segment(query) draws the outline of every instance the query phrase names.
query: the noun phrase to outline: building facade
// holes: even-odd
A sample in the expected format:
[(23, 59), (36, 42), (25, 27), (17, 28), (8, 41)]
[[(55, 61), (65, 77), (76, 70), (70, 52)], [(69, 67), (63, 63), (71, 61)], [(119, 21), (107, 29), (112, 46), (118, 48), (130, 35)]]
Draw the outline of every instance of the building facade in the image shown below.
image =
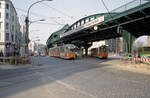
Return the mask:
[(110, 53), (114, 53), (125, 52), (126, 51), (125, 46), (125, 42), (122, 37), (120, 37), (118, 38), (106, 40), (106, 44), (108, 45), (108, 50)]
[(148, 36), (147, 39), (147, 45), (150, 46), (150, 36)]
[(47, 47), (43, 44), (40, 44), (39, 41), (30, 41), (28, 47), (29, 51), (29, 55), (34, 55), (36, 53), (39, 55), (43, 54), (47, 54), (45, 52), (45, 47)]
[(97, 48), (103, 45), (107, 45), (105, 40), (101, 41), (93, 42), (91, 47), (89, 47), (89, 51), (90, 50), (93, 48)]
[(20, 29), (21, 33), (21, 38), (20, 51), (20, 56), (23, 57), (25, 56), (25, 44), (26, 46), (25, 40), (25, 36), (26, 30), (25, 25), (21, 25), (21, 29), (20, 27), (21, 31)]
[(28, 45), (29, 52), (28, 50), (29, 54), (29, 55), (33, 55), (34, 53), (38, 51), (38, 46), (37, 48), (38, 45), (34, 42), (36, 41), (30, 41)]
[(22, 37), (20, 30), (19, 17), (18, 19), (17, 13), (11, 1), (9, 0), (0, 0), (0, 52), (3, 52), (5, 56), (9, 55), (13, 55), (15, 53), (19, 54), (17, 53), (20, 51), (21, 39), (21, 35)]

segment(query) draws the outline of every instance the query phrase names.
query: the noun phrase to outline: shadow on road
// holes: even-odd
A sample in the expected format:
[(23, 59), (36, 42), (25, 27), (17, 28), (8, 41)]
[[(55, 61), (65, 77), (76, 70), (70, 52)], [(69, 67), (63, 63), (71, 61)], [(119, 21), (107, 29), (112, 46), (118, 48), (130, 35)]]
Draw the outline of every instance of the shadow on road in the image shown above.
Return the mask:
[[(70, 76), (77, 73), (86, 71), (91, 70), (102, 67), (106, 66), (110, 66), (109, 65), (103, 64), (99, 65), (90, 63), (86, 63), (86, 60), (82, 62), (82, 60), (66, 60), (57, 58), (47, 57), (43, 57), (45, 58), (40, 58), (39, 61), (42, 65), (40, 66), (34, 66), (25, 68), (1, 71), (0, 72), (0, 83), (9, 83), (5, 85), (6, 86), (0, 85), (0, 98), (1, 98), (13, 95), (36, 88), (40, 87), (44, 85), (52, 83), (58, 80), (61, 80)], [(54, 78), (52, 79), (47, 79), (49, 76)], [(44, 78), (46, 79), (43, 83), (42, 79)], [(113, 60), (111, 59), (107, 59), (109, 60)], [(107, 60), (103, 60), (106, 62)], [(40, 74), (38, 73), (42, 73), (42, 75)], [(83, 59), (85, 59), (84, 57)]]

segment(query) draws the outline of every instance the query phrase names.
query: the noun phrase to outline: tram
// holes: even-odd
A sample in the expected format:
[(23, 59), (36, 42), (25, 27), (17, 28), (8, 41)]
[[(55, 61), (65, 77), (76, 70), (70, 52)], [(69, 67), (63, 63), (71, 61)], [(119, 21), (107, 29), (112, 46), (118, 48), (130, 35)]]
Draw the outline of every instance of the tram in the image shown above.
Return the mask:
[(79, 55), (80, 49), (78, 47), (72, 44), (66, 44), (66, 45), (55, 47), (49, 49), (49, 55), (53, 57), (57, 57), (67, 59), (76, 59), (80, 54)]
[(92, 48), (90, 52), (91, 52), (91, 56), (95, 57), (104, 58), (104, 59), (108, 58), (108, 46), (107, 45), (103, 45), (97, 48)]

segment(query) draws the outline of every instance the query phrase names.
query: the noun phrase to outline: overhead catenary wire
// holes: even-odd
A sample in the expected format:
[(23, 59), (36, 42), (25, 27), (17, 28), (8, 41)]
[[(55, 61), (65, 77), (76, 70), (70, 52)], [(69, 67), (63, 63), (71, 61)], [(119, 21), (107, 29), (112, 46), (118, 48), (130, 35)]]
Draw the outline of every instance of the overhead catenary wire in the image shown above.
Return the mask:
[(74, 17), (67, 14), (55, 8), (48, 5), (44, 3), (41, 3), (44, 5), (51, 9), (52, 9), (59, 13), (72, 19), (74, 18)]
[[(58, 24), (61, 25), (63, 25), (55, 20), (54, 19), (60, 19), (62, 17), (49, 17), (39, 14), (33, 12), (29, 13), (35, 17), (40, 18), (41, 18), (45, 17), (49, 19), (53, 19), (52, 20), (53, 21)], [(18, 10), (22, 12), (27, 13), (27, 11), (23, 9), (19, 8), (15, 8)], [(21, 18), (21, 20), (22, 20), (22, 19)]]
[(113, 20), (114, 20), (108, 8), (103, 0), (101, 0), (102, 2), (102, 3), (107, 11), (109, 15), (112, 19)]
[(64, 24), (57, 23), (53, 23), (43, 22), (45, 23), (39, 22), (34, 23), (37, 24), (43, 24), (56, 25), (66, 25)]
[[(36, 17), (41, 18), (45, 17), (51, 19), (59, 19), (63, 17), (50, 17), (39, 14), (32, 12), (31, 11), (31, 15), (35, 16)], [(20, 8), (16, 8), (16, 9), (25, 13), (28, 11), (25, 10)]]

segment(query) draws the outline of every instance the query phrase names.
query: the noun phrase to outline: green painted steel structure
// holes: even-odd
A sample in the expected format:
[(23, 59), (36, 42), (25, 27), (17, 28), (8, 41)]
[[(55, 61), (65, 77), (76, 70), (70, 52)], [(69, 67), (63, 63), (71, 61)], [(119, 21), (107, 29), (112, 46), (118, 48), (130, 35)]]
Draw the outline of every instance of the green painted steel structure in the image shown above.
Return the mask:
[(48, 48), (54, 46), (52, 45), (58, 43), (58, 42), (60, 39), (60, 34), (64, 33), (68, 28), (69, 26), (67, 23), (64, 27), (57, 31), (51, 34), (51, 35), (48, 39), (46, 43), (46, 44)]
[[(64, 32), (60, 34), (60, 39), (56, 39), (57, 41), (58, 42), (80, 44), (80, 45), (91, 42), (96, 41), (113, 38), (122, 36), (126, 41), (127, 48), (127, 52), (131, 53), (132, 48), (132, 44), (135, 39), (136, 38), (143, 35), (150, 35), (149, 30), (150, 32), (150, 3), (149, 1), (141, 0), (133, 0), (133, 1), (118, 8), (108, 13), (102, 13), (89, 16), (83, 18), (79, 20), (70, 26), (69, 26), (67, 30), (64, 30)], [(98, 23), (94, 23), (97, 18), (103, 17), (104, 15), (104, 21), (102, 21)], [(49, 45), (49, 43), (53, 43), (53, 41), (49, 41), (48, 40), (47, 45)], [(87, 24), (93, 23), (93, 25), (88, 26)], [(52, 39), (53, 36), (52, 36), (48, 39)], [(97, 27), (97, 29), (96, 30), (93, 28)]]
[(126, 43), (126, 51), (127, 53), (131, 53), (132, 51), (133, 42), (135, 41), (136, 37), (132, 35), (132, 34), (125, 30), (124, 30), (120, 27), (118, 27), (118, 31), (117, 32), (121, 34)]

